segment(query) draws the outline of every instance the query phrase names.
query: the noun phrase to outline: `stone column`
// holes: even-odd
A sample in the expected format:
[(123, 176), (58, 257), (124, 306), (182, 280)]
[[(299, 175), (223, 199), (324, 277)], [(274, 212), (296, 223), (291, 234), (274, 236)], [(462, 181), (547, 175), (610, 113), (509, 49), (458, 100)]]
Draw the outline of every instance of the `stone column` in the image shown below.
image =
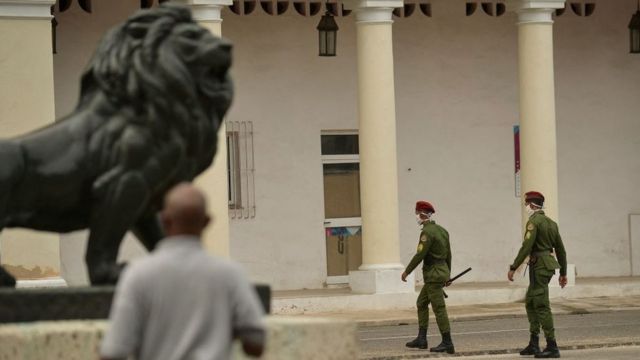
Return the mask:
[[(51, 16), (50, 7), (56, 2), (52, 0), (0, 0), (0, 138), (12, 137), (42, 127), (55, 121), (54, 100)], [(4, 229), (0, 237), (0, 250), (1, 262), (20, 279), (57, 279), (52, 282), (65, 284), (59, 277), (60, 268), (59, 235), (20, 229)]]
[[(552, 16), (555, 10), (565, 6), (565, 0), (511, 0), (507, 5), (518, 14), (518, 43), (520, 113), (521, 191), (523, 196), (525, 192), (533, 190), (542, 192), (545, 196), (545, 213), (555, 221), (559, 221), (558, 195), (555, 101), (553, 49), (553, 21)], [(569, 263), (568, 270), (569, 286), (575, 285), (575, 266)], [(528, 216), (522, 207), (523, 232)], [(526, 279), (516, 275), (518, 283), (526, 283)], [(553, 277), (551, 284), (557, 284), (557, 278)], [(524, 272), (524, 263), (517, 272)]]
[[(207, 249), (214, 254), (227, 257), (230, 255), (230, 244), (228, 202), (227, 153), (226, 125), (223, 121), (218, 131), (218, 148), (214, 162), (208, 170), (197, 178), (195, 182), (207, 195), (209, 212), (212, 216), (212, 221), (203, 236), (203, 241)], [(217, 36), (220, 37), (222, 33), (221, 22), (222, 24), (221, 11), (224, 6), (232, 5), (232, 0), (175, 0), (172, 2), (185, 4), (191, 8), (194, 19)]]
[(363, 263), (359, 270), (350, 272), (350, 286), (354, 292), (381, 293), (414, 292), (414, 277), (409, 278), (407, 283), (401, 282), (400, 276), (404, 268), (400, 261), (398, 205), (396, 130), (392, 32), (392, 12), (394, 8), (403, 6), (403, 0), (353, 0), (345, 2), (347, 6), (355, 11), (357, 31), (358, 103), (359, 132), (361, 207), (363, 245)]
[[(546, 215), (558, 221), (558, 190), (557, 167), (556, 131), (553, 51), (553, 24), (552, 15), (556, 9), (565, 7), (565, 0), (546, 0), (542, 1), (520, 0), (510, 0), (509, 5), (518, 15), (518, 41), (520, 110), (521, 172), (521, 194), (533, 190), (542, 192), (545, 196)], [(527, 218), (523, 208), (523, 224)]]

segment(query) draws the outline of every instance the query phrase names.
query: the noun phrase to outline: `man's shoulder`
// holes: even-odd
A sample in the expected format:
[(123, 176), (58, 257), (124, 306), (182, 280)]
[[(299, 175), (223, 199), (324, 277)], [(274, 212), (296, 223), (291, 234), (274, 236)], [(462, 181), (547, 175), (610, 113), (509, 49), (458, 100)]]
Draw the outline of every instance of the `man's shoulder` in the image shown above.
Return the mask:
[(160, 262), (158, 258), (153, 252), (148, 255), (130, 260), (125, 267), (122, 275), (132, 279), (145, 276), (148, 274), (152, 274), (157, 272), (157, 268)]
[(440, 233), (444, 233), (448, 234), (448, 231), (441, 225), (436, 223), (432, 223), (431, 231), (433, 232)]
[(536, 213), (535, 215), (531, 217), (530, 222), (535, 225), (538, 226), (546, 226), (557, 227), (557, 223), (546, 215), (545, 213)]
[(536, 225), (540, 225), (546, 223), (548, 218), (545, 214), (540, 212), (536, 212), (529, 218), (528, 223), (531, 224)]

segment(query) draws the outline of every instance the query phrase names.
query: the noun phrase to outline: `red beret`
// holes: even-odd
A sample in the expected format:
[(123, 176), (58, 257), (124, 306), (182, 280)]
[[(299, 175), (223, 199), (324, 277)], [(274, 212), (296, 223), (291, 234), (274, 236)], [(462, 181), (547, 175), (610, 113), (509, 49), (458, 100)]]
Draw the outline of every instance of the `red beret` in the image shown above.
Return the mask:
[(433, 206), (429, 202), (423, 201), (418, 201), (416, 204), (416, 209), (415, 207), (416, 212), (435, 213), (435, 210)]
[(545, 199), (542, 193), (535, 191), (530, 191), (526, 193), (525, 194), (525, 201), (536, 200), (541, 200), (543, 203)]

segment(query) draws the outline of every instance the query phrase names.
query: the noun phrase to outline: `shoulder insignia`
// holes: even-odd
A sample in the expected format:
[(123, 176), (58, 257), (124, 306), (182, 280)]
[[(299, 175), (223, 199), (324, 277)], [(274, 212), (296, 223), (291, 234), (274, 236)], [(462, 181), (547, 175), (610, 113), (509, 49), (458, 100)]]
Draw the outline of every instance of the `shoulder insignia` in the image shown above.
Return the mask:
[(526, 240), (530, 239), (531, 235), (531, 232), (529, 231), (527, 231), (525, 235), (525, 239), (528, 239)]
[(420, 242), (426, 242), (427, 240), (427, 238), (426, 234), (422, 234), (420, 237)]
[(419, 243), (417, 249), (417, 251), (418, 253), (422, 251), (423, 249), (423, 244), (421, 243)]
[(530, 222), (527, 226), (527, 230), (531, 231), (534, 230), (534, 225), (531, 223)]

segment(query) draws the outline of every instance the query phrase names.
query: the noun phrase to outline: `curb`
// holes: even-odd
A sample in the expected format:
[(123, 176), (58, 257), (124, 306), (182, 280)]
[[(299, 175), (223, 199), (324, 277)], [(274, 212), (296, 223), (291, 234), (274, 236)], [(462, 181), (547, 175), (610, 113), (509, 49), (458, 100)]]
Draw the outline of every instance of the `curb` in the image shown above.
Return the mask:
[[(462, 316), (449, 316), (450, 323), (451, 322), (476, 321), (483, 320), (514, 318), (526, 317), (526, 313), (497, 314), (480, 315)], [(411, 318), (388, 319), (384, 320), (356, 320), (356, 323), (360, 326), (371, 326), (369, 327), (379, 326), (414, 325), (418, 323), (416, 316)], [(562, 313), (558, 312), (559, 315), (570, 314), (568, 313)]]
[[(479, 356), (488, 355), (495, 355), (518, 354), (521, 349), (499, 349), (497, 350), (463, 351), (450, 354), (432, 353), (428, 352), (417, 354), (392, 355), (390, 356), (360, 357), (361, 360), (390, 360), (413, 359), (438, 358), (451, 357)], [(561, 351), (607, 348), (629, 346), (640, 346), (640, 341), (633, 341), (629, 342), (605, 343), (588, 344), (582, 345), (583, 344), (564, 346), (558, 346)]]
[[(481, 315), (450, 315), (448, 319), (452, 322), (477, 321), (482, 320), (507, 319), (512, 318), (526, 318), (526, 313), (523, 306), (523, 312), (503, 313), (492, 313)], [(629, 311), (636, 311), (640, 310), (640, 307), (616, 308), (604, 308), (588, 309), (568, 307), (567, 308), (553, 312), (553, 315), (581, 315), (612, 312)], [(412, 317), (410, 318), (403, 318), (379, 320), (355, 320), (358, 326), (365, 326), (369, 327), (382, 326), (413, 325), (417, 324), (417, 317)]]

